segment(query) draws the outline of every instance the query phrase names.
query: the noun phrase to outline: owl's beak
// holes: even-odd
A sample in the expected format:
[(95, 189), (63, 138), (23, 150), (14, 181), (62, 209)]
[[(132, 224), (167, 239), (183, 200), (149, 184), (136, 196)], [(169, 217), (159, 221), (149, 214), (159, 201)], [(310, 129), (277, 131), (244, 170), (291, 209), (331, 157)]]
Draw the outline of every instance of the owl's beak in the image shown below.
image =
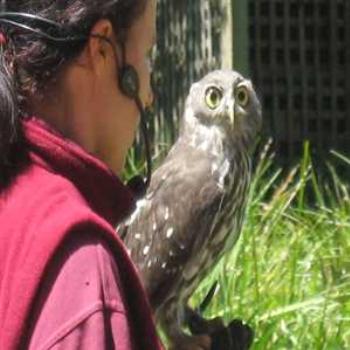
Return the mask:
[(230, 107), (229, 115), (230, 121), (233, 127), (234, 127), (235, 115), (233, 105), (231, 109)]
[(233, 98), (229, 100), (227, 105), (228, 113), (230, 123), (234, 128), (235, 117), (234, 104), (235, 106), (235, 101)]

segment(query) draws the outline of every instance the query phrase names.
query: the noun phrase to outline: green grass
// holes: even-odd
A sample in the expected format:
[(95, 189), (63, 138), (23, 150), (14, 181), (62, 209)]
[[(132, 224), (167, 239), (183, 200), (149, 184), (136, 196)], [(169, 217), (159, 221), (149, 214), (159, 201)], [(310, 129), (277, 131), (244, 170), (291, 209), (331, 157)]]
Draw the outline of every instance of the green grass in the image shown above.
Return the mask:
[[(243, 319), (255, 329), (255, 340), (252, 349), (313, 349), (350, 349), (350, 198), (349, 187), (339, 179), (333, 167), (329, 165), (329, 181), (321, 185), (310, 158), (307, 144), (304, 156), (299, 165), (284, 175), (281, 169), (274, 169), (274, 159), (267, 149), (263, 153), (257, 167), (251, 189), (246, 220), (241, 238), (231, 254), (223, 259), (212, 274), (202, 283), (193, 299), (195, 305), (201, 301), (214, 282), (218, 279), (220, 286), (206, 312), (206, 316), (221, 316), (227, 321), (236, 318)], [(346, 157), (336, 155), (345, 162), (350, 162)]]
[[(192, 300), (193, 305), (198, 305), (215, 281), (219, 281), (220, 286), (205, 314), (206, 317), (222, 316), (227, 323), (234, 318), (245, 320), (255, 331), (253, 350), (273, 350), (292, 349), (331, 350), (350, 349), (350, 181), (343, 183), (332, 165), (328, 164), (327, 181), (317, 173), (311, 159), (308, 144), (306, 144), (304, 154), (299, 164), (288, 172), (276, 167), (274, 157), (268, 146), (263, 151), (255, 171), (249, 197), (247, 214), (243, 231), (240, 239), (230, 255), (224, 258), (198, 289)], [(135, 167), (138, 157), (134, 154), (130, 154), (127, 176), (142, 170), (142, 166)], [(333, 157), (350, 168), (350, 159), (334, 152)], [(167, 152), (164, 151), (158, 160)]]

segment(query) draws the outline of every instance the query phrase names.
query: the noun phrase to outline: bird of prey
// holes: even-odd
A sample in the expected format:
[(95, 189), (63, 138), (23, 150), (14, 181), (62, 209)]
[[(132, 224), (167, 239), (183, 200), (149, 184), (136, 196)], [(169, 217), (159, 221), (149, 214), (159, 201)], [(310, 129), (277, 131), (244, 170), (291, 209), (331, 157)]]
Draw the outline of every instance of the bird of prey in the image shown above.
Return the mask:
[(243, 222), (251, 171), (251, 157), (262, 122), (261, 109), (260, 104), (251, 82), (235, 71), (217, 69), (192, 85), (186, 103), (178, 138), (164, 161), (155, 172), (146, 196), (137, 203), (137, 209), (122, 229), (126, 234), (124, 239), (132, 258), (139, 269), (157, 319), (161, 324), (174, 350), (209, 348), (204, 337), (187, 335), (183, 330), (184, 315), (190, 297), (200, 282), (208, 273), (223, 254), (231, 249), (239, 236)]

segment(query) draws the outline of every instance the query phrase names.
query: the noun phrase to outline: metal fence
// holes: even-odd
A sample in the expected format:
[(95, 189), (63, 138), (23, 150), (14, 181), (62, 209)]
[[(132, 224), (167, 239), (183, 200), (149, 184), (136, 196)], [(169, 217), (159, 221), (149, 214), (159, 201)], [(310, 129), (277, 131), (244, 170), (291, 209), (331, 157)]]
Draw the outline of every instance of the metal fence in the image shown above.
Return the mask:
[(331, 147), (343, 151), (350, 151), (350, 0), (248, 0), (250, 70), (254, 80), (263, 97), (264, 114), (267, 121), (269, 131), (273, 136), (282, 155), (289, 159), (295, 154), (300, 154), (301, 144), (307, 138), (318, 155), (325, 155)]
[(228, 67), (232, 66), (233, 44), (235, 49), (234, 60), (236, 68), (251, 76), (262, 99), (267, 133), (273, 136), (281, 155), (288, 159), (300, 153), (301, 145), (305, 139), (309, 140), (319, 155), (333, 147), (345, 152), (350, 150), (350, 0), (158, 0), (158, 31), (157, 54), (155, 61), (155, 80), (158, 87), (156, 120), (151, 125), (154, 145), (171, 144), (177, 135), (178, 118), (182, 115), (185, 97), (192, 82), (210, 70), (224, 65)]

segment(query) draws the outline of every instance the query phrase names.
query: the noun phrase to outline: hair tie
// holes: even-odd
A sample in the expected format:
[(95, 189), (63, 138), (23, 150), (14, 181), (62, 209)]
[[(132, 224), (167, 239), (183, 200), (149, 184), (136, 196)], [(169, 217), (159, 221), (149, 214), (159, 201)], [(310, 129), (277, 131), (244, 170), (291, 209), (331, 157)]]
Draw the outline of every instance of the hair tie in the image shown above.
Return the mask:
[(0, 47), (2, 47), (6, 45), (7, 43), (7, 39), (5, 35), (1, 30), (0, 32)]

